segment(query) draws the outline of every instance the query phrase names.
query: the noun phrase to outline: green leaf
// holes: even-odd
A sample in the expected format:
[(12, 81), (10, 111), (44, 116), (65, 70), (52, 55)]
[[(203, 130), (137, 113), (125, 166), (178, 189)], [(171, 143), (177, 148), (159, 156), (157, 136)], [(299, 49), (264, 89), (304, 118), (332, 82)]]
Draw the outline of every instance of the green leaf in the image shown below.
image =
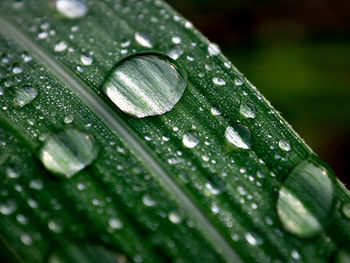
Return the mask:
[(312, 262), (326, 262), (333, 258), (341, 260), (347, 256), (346, 251), (350, 238), (350, 224), (348, 212), (349, 193), (341, 183), (335, 179), (331, 169), (321, 161), (259, 92), (221, 53), (219, 48), (204, 37), (185, 19), (161, 1), (98, 1), (68, 0), (46, 1), (42, 0), (20, 1), (0, 1), (0, 174), (3, 182), (0, 187), (0, 254), (10, 262), (101, 262), (155, 262)]

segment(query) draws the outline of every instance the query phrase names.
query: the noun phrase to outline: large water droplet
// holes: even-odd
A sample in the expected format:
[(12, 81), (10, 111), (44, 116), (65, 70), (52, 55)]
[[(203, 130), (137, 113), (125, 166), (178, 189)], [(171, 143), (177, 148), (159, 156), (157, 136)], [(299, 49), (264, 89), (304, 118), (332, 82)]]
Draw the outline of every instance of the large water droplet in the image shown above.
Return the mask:
[(26, 86), (15, 88), (15, 92), (14, 105), (18, 107), (22, 107), (29, 103), (34, 99), (37, 97), (38, 93), (36, 88), (26, 85), (28, 86)]
[(39, 157), (46, 168), (56, 174), (63, 175), (68, 178), (72, 177), (76, 173), (83, 169), (95, 159), (97, 155), (97, 148), (93, 139), (91, 136), (84, 134), (74, 129), (66, 129), (66, 130), (58, 132), (49, 136), (40, 150)]
[(56, 0), (56, 7), (59, 12), (66, 17), (70, 19), (74, 19), (84, 17), (86, 14), (88, 10), (85, 0)]
[(194, 132), (189, 132), (185, 134), (184, 135), (182, 141), (185, 147), (189, 148), (193, 148), (198, 145), (199, 141), (199, 139), (198, 135)]
[(255, 118), (255, 113), (256, 111), (254, 106), (251, 102), (243, 103), (245, 102), (241, 103), (239, 110), (241, 115), (245, 117), (246, 118)]
[(251, 133), (249, 129), (245, 126), (238, 124), (239, 125), (228, 126), (225, 131), (225, 136), (226, 140), (235, 146), (235, 147), (243, 149), (249, 149), (251, 145)]
[(118, 63), (106, 80), (103, 85), (103, 89), (107, 96), (124, 112), (139, 118), (158, 115), (162, 114), (171, 110), (180, 99), (186, 87), (187, 81), (185, 73), (173, 60), (165, 56), (153, 53), (144, 53), (138, 55), (130, 56)]
[(295, 168), (284, 183), (279, 192), (279, 196), (277, 206), (278, 215), (285, 229), (290, 232), (300, 237), (312, 237), (321, 232), (328, 223), (331, 217), (331, 212), (335, 198), (331, 176), (329, 170), (325, 168), (321, 161), (313, 157), (304, 161)]

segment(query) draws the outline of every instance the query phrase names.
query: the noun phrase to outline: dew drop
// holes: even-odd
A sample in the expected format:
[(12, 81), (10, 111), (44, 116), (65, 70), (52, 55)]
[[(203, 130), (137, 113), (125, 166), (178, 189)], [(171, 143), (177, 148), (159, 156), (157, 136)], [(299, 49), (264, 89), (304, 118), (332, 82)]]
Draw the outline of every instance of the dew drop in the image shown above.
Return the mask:
[(48, 228), (55, 233), (57, 233), (57, 234), (62, 232), (63, 230), (63, 229), (62, 225), (57, 222), (58, 221), (53, 220), (49, 220), (48, 223)]
[(65, 124), (69, 124), (73, 122), (74, 120), (74, 115), (70, 114), (66, 116), (65, 116), (63, 121), (64, 121)]
[(249, 149), (251, 145), (251, 133), (249, 129), (245, 126), (238, 124), (239, 125), (228, 126), (225, 131), (225, 137), (229, 143), (230, 142), (233, 145), (238, 148), (245, 149)]
[(19, 74), (23, 72), (23, 69), (19, 66), (15, 66), (12, 68), (12, 72), (15, 74)]
[(7, 200), (9, 201), (6, 201), (0, 204), (0, 213), (3, 215), (10, 215), (16, 211), (17, 207), (16, 203), (13, 201), (11, 200)]
[(32, 245), (33, 241), (31, 236), (29, 234), (25, 233), (23, 233), (22, 235), (21, 233), (20, 239), (23, 244), (28, 245), (26, 246)]
[(206, 188), (214, 195), (216, 195), (220, 194), (226, 190), (226, 185), (223, 179), (217, 175), (213, 174), (215, 175), (210, 175), (206, 184)]
[(290, 151), (291, 149), (290, 143), (289, 142), (284, 140), (280, 140), (278, 143), (279, 148), (283, 150), (284, 151)]
[(343, 204), (342, 207), (342, 212), (345, 217), (350, 220), (350, 203), (345, 203), (347, 204)]
[(66, 50), (67, 49), (67, 45), (66, 42), (62, 41), (58, 42), (54, 47), (54, 51), (57, 52), (62, 52)]
[(146, 194), (142, 197), (142, 201), (146, 206), (151, 207), (155, 206), (157, 204), (156, 200), (151, 197), (150, 195)]
[(245, 234), (245, 238), (248, 243), (253, 246), (260, 245), (263, 243), (262, 239), (256, 236), (255, 234), (249, 232)]
[(145, 53), (137, 55), (131, 56), (119, 62), (103, 84), (103, 89), (106, 95), (124, 112), (139, 118), (163, 114), (171, 110), (180, 99), (186, 87), (187, 81), (185, 73), (173, 60), (165, 56), (153, 53)]
[(123, 227), (123, 223), (121, 222), (119, 218), (113, 217), (114, 218), (110, 218), (108, 222), (108, 224), (111, 230), (120, 229)]
[(153, 47), (153, 39), (150, 33), (148, 32), (136, 32), (134, 35), (134, 37), (138, 44), (144, 47), (151, 48)]
[(175, 44), (180, 44), (182, 40), (179, 36), (175, 36), (173, 37), (172, 38), (172, 42)]
[(83, 65), (87, 66), (91, 66), (93, 61), (93, 58), (90, 56), (82, 55), (81, 54), (80, 59)]
[(199, 138), (197, 134), (198, 133), (193, 132), (189, 132), (185, 134), (184, 135), (182, 139), (183, 145), (188, 148), (193, 148), (197, 146), (199, 142)]
[(80, 18), (85, 16), (88, 10), (85, 0), (56, 0), (56, 7), (59, 12), (66, 17), (70, 19), (75, 19)]
[(234, 85), (237, 86), (241, 86), (244, 82), (243, 78), (241, 77), (236, 77), (234, 81)]
[(211, 114), (215, 116), (221, 115), (221, 113), (219, 109), (215, 107), (212, 107), (211, 110)]
[(62, 175), (69, 178), (90, 164), (97, 156), (97, 148), (93, 138), (74, 129), (65, 129), (49, 136), (40, 150), (39, 157), (45, 167), (52, 172), (59, 175)]
[(208, 52), (210, 56), (215, 56), (220, 54), (221, 52), (221, 51), (218, 45), (213, 43), (210, 43), (208, 46)]
[(184, 49), (179, 45), (177, 45), (173, 47), (167, 54), (169, 57), (175, 60), (176, 60), (184, 53)]
[(181, 215), (177, 212), (175, 211), (173, 211), (168, 214), (168, 219), (174, 224), (179, 224), (181, 223), (183, 219)]
[(242, 102), (239, 109), (241, 115), (245, 117), (246, 118), (255, 118), (255, 114), (256, 110), (254, 105), (250, 102), (245, 102), (247, 103)]
[(313, 157), (312, 157), (295, 167), (281, 188), (279, 192), (277, 207), (277, 213), (284, 228), (288, 231), (302, 238), (307, 238), (312, 237), (321, 232), (328, 223), (331, 217), (330, 211), (331, 212), (335, 198), (331, 177), (329, 170), (325, 168), (321, 161)]
[(225, 80), (221, 78), (217, 77), (214, 77), (212, 80), (215, 85), (222, 86), (226, 84)]
[(27, 85), (26, 86), (20, 87), (16, 87), (15, 90), (14, 106), (18, 107), (22, 107), (26, 105), (36, 98), (38, 94), (37, 89), (31, 86)]

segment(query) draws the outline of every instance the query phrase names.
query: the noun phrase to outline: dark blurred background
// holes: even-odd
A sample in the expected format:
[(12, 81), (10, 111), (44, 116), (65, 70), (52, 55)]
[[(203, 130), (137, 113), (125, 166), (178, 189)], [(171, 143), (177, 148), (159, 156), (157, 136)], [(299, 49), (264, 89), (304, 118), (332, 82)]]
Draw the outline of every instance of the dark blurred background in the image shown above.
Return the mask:
[(350, 0), (344, 0), (274, 0), (167, 0), (167, 2), (186, 17), (212, 41), (219, 44), (223, 52), (234, 64), (264, 95), (306, 141), (319, 156), (330, 164), (338, 177), (350, 188), (350, 178), (348, 168), (350, 157), (349, 151), (350, 147)]

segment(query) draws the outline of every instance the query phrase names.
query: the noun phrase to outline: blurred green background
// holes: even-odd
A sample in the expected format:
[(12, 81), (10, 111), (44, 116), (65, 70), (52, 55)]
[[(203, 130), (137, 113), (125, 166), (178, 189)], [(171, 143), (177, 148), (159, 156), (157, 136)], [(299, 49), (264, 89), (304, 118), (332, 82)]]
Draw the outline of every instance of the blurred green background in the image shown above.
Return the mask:
[(306, 141), (319, 156), (330, 164), (338, 177), (350, 188), (350, 179), (348, 168), (350, 161), (349, 155), (350, 141), (350, 0), (306, 0), (302, 1), (280, 0), (233, 0), (229, 1), (221, 0), (167, 0), (167, 2), (186, 17), (212, 41), (219, 44), (223, 52), (234, 64), (261, 92)]

